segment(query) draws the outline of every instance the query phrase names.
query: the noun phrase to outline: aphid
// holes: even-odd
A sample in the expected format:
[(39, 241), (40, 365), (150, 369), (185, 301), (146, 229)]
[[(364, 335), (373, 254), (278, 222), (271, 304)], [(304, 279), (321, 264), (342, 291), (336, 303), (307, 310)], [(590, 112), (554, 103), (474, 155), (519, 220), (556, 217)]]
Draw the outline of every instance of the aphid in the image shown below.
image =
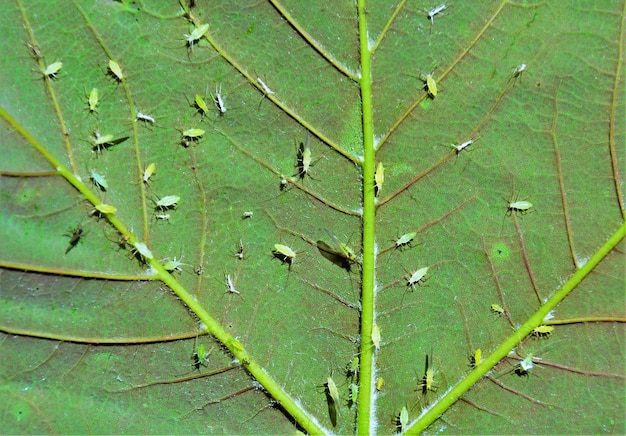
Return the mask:
[(379, 326), (377, 324), (373, 324), (372, 329), (371, 336), (372, 342), (374, 346), (376, 351), (379, 351), (381, 338), (381, 334)]
[(253, 217), (253, 212), (251, 211), (247, 211), (242, 214), (242, 219), (245, 219)]
[(441, 4), (427, 12), (428, 19), (431, 21), (431, 25), (435, 24), (434, 23), (434, 16), (440, 13), (447, 8), (445, 4)]
[(352, 359), (352, 360), (348, 365), (346, 369), (346, 373), (347, 377), (352, 378), (354, 378), (358, 376), (360, 361), (359, 357), (357, 356)]
[(338, 390), (336, 385), (334, 381), (331, 377), (328, 377), (326, 383), (324, 384), (326, 389), (325, 391), (329, 405), (329, 413), (332, 424), (336, 427), (336, 420), (340, 410), (340, 403)]
[(377, 391), (381, 391), (384, 386), (384, 378), (381, 377), (376, 380), (376, 389)]
[(473, 144), (475, 142), (476, 138), (472, 138), (466, 141), (461, 144), (457, 145), (452, 144), (452, 146), (456, 151), (456, 153), (457, 155), (466, 148)]
[(357, 384), (353, 383), (349, 385), (349, 400), (350, 404), (349, 405), (351, 406), (356, 404), (358, 399), (358, 394), (359, 388)]
[(104, 135), (100, 135), (99, 131), (97, 129), (94, 133), (93, 142), (95, 146), (99, 146), (109, 144), (113, 141), (114, 137), (110, 134)]
[(282, 177), (280, 182), (280, 186), (279, 187), (281, 191), (285, 190), (287, 188), (288, 184), (288, 182), (286, 178), (284, 177)]
[(506, 216), (509, 216), (513, 213), (518, 213), (522, 215), (531, 212), (533, 212), (529, 210), (533, 207), (533, 204), (529, 202), (524, 200), (520, 201), (521, 200), (515, 201), (508, 201), (507, 199), (507, 203), (508, 203)]
[(482, 351), (481, 349), (477, 349), (474, 354), (470, 356), (470, 367), (473, 369), (481, 363), (482, 363)]
[(350, 262), (354, 263), (358, 263), (359, 259), (351, 248), (346, 244), (339, 241), (328, 229), (324, 229), (329, 236), (333, 241), (333, 242), (339, 246), (339, 248), (343, 254)]
[(350, 272), (352, 265), (360, 261), (352, 249), (346, 243), (340, 243), (336, 237), (326, 229), (325, 230), (331, 238), (336, 247), (336, 248), (331, 247), (331, 246), (323, 241), (319, 240), (316, 243), (321, 255), (333, 263), (349, 272)]
[(307, 131), (304, 143), (301, 142), (297, 154), (297, 161), (296, 166), (298, 173), (299, 177), (302, 179), (309, 173), (312, 160), (312, 155), (310, 145), (309, 132)]
[(547, 337), (551, 335), (555, 329), (554, 326), (545, 325), (541, 325), (533, 329), (532, 334), (533, 336), (540, 337)]
[(46, 67), (42, 72), (43, 76), (48, 78), (51, 79), (56, 78), (56, 74), (60, 71), (63, 66), (63, 62), (58, 61), (46, 66)]
[(121, 67), (120, 66), (117, 62), (111, 59), (108, 63), (108, 67), (110, 72), (116, 80), (116, 81), (121, 82), (124, 78)]
[(182, 272), (182, 270), (179, 266), (184, 265), (181, 261), (182, 261), (182, 256), (178, 260), (175, 256), (173, 260), (169, 260), (163, 265), (166, 270), (171, 272), (176, 271)]
[(281, 244), (274, 244), (274, 250), (272, 250), (273, 255), (283, 263), (287, 263), (290, 269), (296, 257), (296, 253), (289, 247), (285, 245)]
[(136, 242), (133, 244), (138, 253), (142, 255), (144, 258), (148, 259), (152, 259), (153, 255), (144, 242)]
[(69, 245), (65, 251), (65, 255), (66, 254), (76, 246), (84, 235), (85, 233), (81, 225), (78, 225), (69, 233), (65, 235), (70, 237)]
[(116, 207), (106, 204), (102, 203), (95, 206), (96, 211), (97, 211), (104, 214), (113, 214), (117, 211)]
[(228, 292), (235, 294), (239, 294), (240, 296), (240, 292), (236, 289), (234, 284), (231, 278), (230, 274), (226, 274), (225, 277), (228, 290)]
[(103, 191), (107, 191), (109, 187), (107, 182), (105, 178), (94, 170), (90, 168), (90, 178), (96, 186), (97, 187)]
[(490, 310), (494, 313), (499, 314), (504, 314), (504, 309), (499, 304), (495, 304), (495, 303), (490, 306)]
[(201, 366), (206, 366), (210, 352), (206, 350), (206, 348), (203, 344), (199, 344), (197, 350), (192, 354), (193, 365), (195, 369), (199, 370)]
[(129, 137), (127, 136), (114, 139), (114, 136), (110, 134), (101, 135), (98, 130), (95, 130), (91, 141), (92, 145), (92, 152), (97, 152), (100, 150), (108, 148), (126, 141)]
[(396, 240), (395, 245), (396, 248), (401, 248), (401, 247), (409, 245), (413, 240), (417, 234), (416, 232), (411, 232), (403, 235), (399, 238)]
[(415, 289), (415, 285), (420, 283), (421, 282), (425, 281), (425, 278), (424, 278), (427, 273), (429, 269), (429, 267), (424, 267), (415, 271), (408, 280), (407, 282), (407, 286), (412, 288), (413, 290)]
[(380, 193), (381, 192), (384, 181), (384, 167), (382, 161), (377, 164), (377, 166), (375, 172), (374, 180), (375, 182), (375, 196), (377, 197)]
[(171, 195), (170, 195), (162, 197), (155, 202), (155, 208), (160, 210), (163, 211), (169, 209), (175, 209), (177, 206), (178, 201), (179, 203), (180, 198), (179, 196)]
[(437, 95), (438, 91), (436, 82), (432, 75), (432, 72), (431, 74), (427, 74), (422, 80), (425, 82), (424, 86), (426, 89), (430, 97), (434, 99)]
[(209, 24), (204, 23), (200, 26), (195, 28), (190, 34), (183, 34), (187, 42), (186, 42), (188, 49), (192, 49), (194, 44), (204, 36), (208, 30)]
[(522, 64), (514, 68), (514, 70), (512, 74), (512, 78), (516, 79), (521, 77), (524, 71), (526, 70), (527, 66), (525, 63), (522, 63)]
[(245, 259), (244, 258), (244, 246), (242, 241), (240, 238), (239, 242), (239, 246), (235, 256), (241, 260)]
[(190, 129), (184, 130), (181, 132), (184, 140), (185, 139), (192, 140), (192, 141), (197, 140), (202, 137), (205, 133), (206, 132), (202, 129), (196, 128), (192, 128)]
[(331, 233), (328, 229), (324, 229), (335, 245), (335, 249), (323, 241), (317, 241), (317, 248), (322, 256), (329, 260), (333, 263), (349, 272), (353, 264), (359, 263), (359, 259), (352, 249), (346, 244), (338, 240), (336, 236)]
[(154, 163), (150, 163), (145, 169), (143, 175), (143, 182), (147, 184), (149, 180), (154, 173), (156, 169), (156, 164)]
[(270, 94), (275, 94), (264, 82), (260, 77), (257, 77), (257, 82), (259, 83), (263, 90), (265, 95)]
[(140, 111), (137, 111), (135, 121), (142, 121), (146, 123), (149, 123), (154, 125), (156, 121), (155, 118), (149, 115), (141, 113)]
[(221, 94), (221, 85), (220, 83), (219, 88), (216, 84), (215, 95), (213, 98), (214, 102), (220, 113), (220, 115), (224, 115), (226, 113), (227, 109), (225, 105), (224, 98)]
[(159, 212), (155, 214), (155, 217), (156, 219), (165, 221), (170, 219), (170, 217), (171, 217), (169, 213), (161, 212)]
[(401, 431), (406, 428), (409, 422), (409, 415), (406, 406), (403, 406), (403, 407), (400, 412), (398, 417), (397, 424), (398, 430)]
[(99, 96), (98, 89), (93, 87), (89, 94), (88, 99), (89, 111), (93, 113), (94, 112), (96, 111), (97, 106), (99, 102)]
[(26, 43), (26, 44), (31, 51), (32, 54), (36, 61), (40, 61), (38, 60), (42, 58), (42, 55), (40, 49), (38, 45), (33, 45), (29, 43)]
[(196, 94), (192, 106), (196, 108), (198, 113), (200, 113), (202, 119), (209, 111), (208, 107), (202, 96)]
[(434, 380), (434, 376), (435, 372), (431, 365), (429, 365), (429, 357), (427, 353), (426, 358), (425, 369), (426, 367), (425, 373), (421, 381), (417, 386), (422, 389), (422, 394), (426, 394), (429, 391), (435, 391)]
[[(519, 363), (516, 367), (514, 372), (519, 376), (524, 376), (528, 375), (530, 371), (534, 368), (533, 358), (533, 354), (529, 354), (529, 355), (519, 362)], [(540, 360), (539, 358), (536, 359)]]

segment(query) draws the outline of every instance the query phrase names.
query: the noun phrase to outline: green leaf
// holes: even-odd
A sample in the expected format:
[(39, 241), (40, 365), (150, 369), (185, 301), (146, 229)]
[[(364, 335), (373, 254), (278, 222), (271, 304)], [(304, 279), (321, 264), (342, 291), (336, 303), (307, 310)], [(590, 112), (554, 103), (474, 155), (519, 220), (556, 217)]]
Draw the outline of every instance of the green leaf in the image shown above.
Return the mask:
[[(2, 123), (0, 178), (0, 297), (2, 428), (6, 433), (294, 433), (393, 433), (397, 430), (462, 433), (626, 433), (624, 393), (624, 157), (624, 2), (576, 3), (453, 2), (429, 19), (430, 3), (340, 2), (92, 2), (42, 3), (20, 0), (3, 7), (0, 108)], [(532, 330), (541, 324), (555, 327), (550, 336), (533, 337)], [(90, 180), (93, 171), (106, 181), (106, 189)], [(380, 334), (379, 348), (371, 342), (374, 324)], [(144, 180), (145, 170), (154, 162), (156, 171)], [(41, 73), (58, 61), (55, 75)], [(483, 362), (469, 364), (480, 348)], [(411, 234), (410, 243), (395, 244)]]

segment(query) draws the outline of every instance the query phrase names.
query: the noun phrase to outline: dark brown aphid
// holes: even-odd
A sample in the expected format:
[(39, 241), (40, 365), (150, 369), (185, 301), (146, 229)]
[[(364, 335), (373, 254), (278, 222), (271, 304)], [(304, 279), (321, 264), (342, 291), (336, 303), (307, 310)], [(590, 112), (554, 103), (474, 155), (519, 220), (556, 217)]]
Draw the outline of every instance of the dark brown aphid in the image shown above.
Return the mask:
[(84, 235), (85, 233), (80, 224), (74, 229), (70, 232), (65, 235), (70, 237), (69, 245), (65, 252), (65, 254), (66, 254), (76, 246)]

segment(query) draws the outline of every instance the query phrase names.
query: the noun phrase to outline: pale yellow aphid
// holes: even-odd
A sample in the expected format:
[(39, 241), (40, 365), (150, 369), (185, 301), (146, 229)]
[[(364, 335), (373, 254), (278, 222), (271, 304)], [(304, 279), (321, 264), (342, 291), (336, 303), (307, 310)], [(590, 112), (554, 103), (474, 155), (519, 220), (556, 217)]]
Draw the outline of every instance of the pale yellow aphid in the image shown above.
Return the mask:
[(408, 280), (407, 282), (407, 286), (412, 287), (410, 288), (415, 289), (415, 285), (425, 280), (424, 276), (428, 273), (429, 267), (424, 267), (415, 271)]
[(145, 169), (143, 175), (143, 182), (147, 184), (152, 175), (155, 173), (156, 169), (156, 164), (154, 163), (150, 163)]
[(117, 62), (111, 59), (110, 61), (109, 59), (108, 66), (109, 70), (116, 80), (121, 82), (124, 78), (121, 67), (120, 66)]
[(532, 334), (533, 336), (540, 337), (545, 337), (549, 336), (554, 332), (555, 328), (554, 326), (545, 325), (541, 325), (533, 329)]
[(93, 87), (89, 94), (88, 100), (89, 110), (91, 112), (95, 112), (98, 104), (99, 102), (99, 96), (98, 89)]
[(199, 344), (196, 352), (192, 356), (193, 362), (194, 367), (199, 370), (201, 366), (206, 366), (210, 352), (206, 350), (206, 348), (203, 344)]
[(407, 426), (409, 422), (409, 415), (406, 406), (403, 406), (400, 413), (398, 417), (398, 430), (400, 431), (404, 430)]
[(417, 234), (416, 232), (411, 232), (403, 235), (399, 238), (396, 240), (395, 245), (396, 248), (400, 248), (404, 246), (409, 245), (413, 240)]
[(346, 371), (347, 378), (348, 377), (353, 378), (357, 377), (359, 370), (360, 364), (360, 360), (358, 356), (357, 356), (352, 359), (352, 360), (348, 365)]
[(106, 204), (102, 203), (100, 204), (95, 206), (95, 208), (98, 212), (106, 214), (113, 214), (117, 212), (117, 211), (116, 207)]
[(156, 206), (156, 209), (163, 210), (171, 209), (175, 209), (176, 208), (179, 201), (180, 201), (180, 197), (175, 195), (170, 195), (162, 197), (155, 202)]
[(429, 357), (430, 356), (426, 355), (426, 368), (425, 373), (420, 382), (417, 386), (422, 389), (422, 394), (426, 394), (429, 391), (434, 391), (435, 389), (434, 382), (434, 378), (435, 372), (432, 366), (432, 357), (429, 363)]
[(189, 34), (183, 34), (187, 42), (187, 48), (192, 49), (194, 44), (199, 40), (205, 35), (209, 28), (209, 24), (205, 23), (196, 28)]
[(490, 306), (490, 310), (495, 313), (500, 314), (504, 314), (504, 309), (499, 304), (495, 304), (495, 303)]
[(142, 256), (147, 259), (152, 259), (153, 255), (144, 242), (135, 242), (133, 245), (138, 253)]
[(437, 84), (431, 73), (426, 75), (424, 81), (425, 79), (425, 86), (427, 89), (428, 94), (434, 99), (437, 95), (438, 91), (437, 86)]
[(272, 254), (283, 263), (287, 263), (290, 269), (296, 257), (296, 252), (289, 247), (285, 245), (281, 244), (274, 244), (274, 250), (272, 250)]
[(194, 104), (191, 106), (194, 106), (201, 115), (202, 118), (203, 116), (207, 114), (209, 110), (207, 105), (205, 101), (202, 96), (196, 94), (194, 100)]
[(373, 323), (371, 335), (372, 342), (376, 350), (377, 351), (378, 351), (380, 347), (381, 335), (380, 329), (378, 325)]
[(384, 168), (383, 163), (382, 161), (377, 164), (377, 166), (375, 172), (375, 178), (374, 176), (375, 184), (375, 196), (381, 195), (380, 194), (384, 181)]
[(477, 349), (474, 354), (470, 357), (470, 367), (473, 369), (481, 363), (482, 363), (482, 351), (481, 349)]
[(381, 391), (384, 386), (384, 378), (381, 377), (376, 380), (376, 389), (377, 391)]
[(100, 135), (100, 133), (96, 130), (94, 133), (94, 138), (93, 142), (95, 146), (98, 146), (112, 143), (112, 142), (114, 138), (112, 134)]
[(358, 391), (359, 389), (357, 384), (353, 383), (351, 383), (349, 387), (349, 400), (350, 404), (349, 404), (351, 407), (357, 403), (358, 399)]
[(202, 129), (196, 128), (193, 128), (182, 131), (182, 134), (183, 138), (187, 138), (193, 140), (198, 139), (203, 136), (206, 132)]
[(326, 396), (330, 399), (329, 408), (330, 419), (333, 426), (336, 426), (337, 421), (337, 417), (340, 413), (340, 402), (339, 393), (336, 385), (334, 381), (331, 377), (328, 377), (325, 384), (326, 390)]
[(42, 72), (43, 76), (47, 77), (48, 78), (56, 78), (56, 74), (60, 71), (63, 66), (63, 62), (58, 61), (46, 66), (46, 67)]
[(519, 201), (508, 201), (507, 212), (507, 216), (509, 216), (513, 213), (517, 213), (523, 215), (526, 213), (528, 213), (533, 206), (533, 204), (527, 201), (523, 200)]

